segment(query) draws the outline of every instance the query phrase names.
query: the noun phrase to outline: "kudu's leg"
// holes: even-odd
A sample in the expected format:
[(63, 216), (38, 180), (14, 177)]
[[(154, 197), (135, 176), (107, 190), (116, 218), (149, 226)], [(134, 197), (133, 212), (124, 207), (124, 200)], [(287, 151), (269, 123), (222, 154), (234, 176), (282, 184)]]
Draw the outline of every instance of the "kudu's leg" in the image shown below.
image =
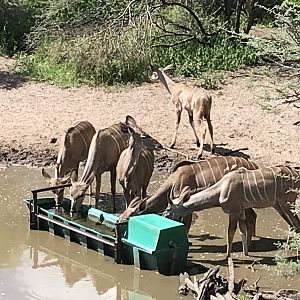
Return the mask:
[(172, 149), (175, 147), (178, 131), (179, 126), (181, 119), (182, 107), (180, 101), (179, 104), (176, 104), (175, 113), (176, 111), (176, 117), (175, 130), (171, 145), (170, 146), (171, 150)]
[(129, 190), (128, 189), (124, 189), (123, 192), (125, 200), (125, 204), (126, 208), (126, 210), (128, 206), (131, 201), (131, 194)]
[(198, 138), (194, 122), (193, 116), (192, 112), (191, 115), (189, 112), (189, 121), (194, 133), (196, 139), (196, 143), (197, 147), (201, 147), (200, 146), (199, 138)]
[(213, 138), (213, 129), (210, 117), (210, 115), (207, 115), (206, 118), (208, 126), (210, 136), (211, 146), (211, 153), (214, 154), (215, 152), (215, 146)]
[[(247, 229), (246, 220), (245, 211), (243, 211), (239, 218), (239, 220), (238, 222), (241, 236), (243, 248), (243, 252), (245, 256), (248, 256), (248, 248), (249, 242), (248, 244), (249, 238), (249, 233)], [(250, 239), (251, 241), (251, 238)]]
[(96, 174), (95, 177), (96, 181), (95, 196), (95, 208), (98, 208), (98, 203), (100, 199), (100, 195), (101, 179), (101, 174)]
[(235, 232), (237, 228), (237, 224), (239, 219), (239, 215), (237, 214), (229, 214), (229, 222), (228, 226), (227, 241), (227, 255), (226, 253), (227, 258), (231, 256), (232, 245)]
[(115, 201), (116, 195), (116, 169), (114, 169), (110, 171), (111, 177), (110, 175), (111, 186), (111, 190), (113, 205), (113, 213), (117, 212), (116, 211), (116, 205)]
[(253, 236), (256, 236), (256, 223), (257, 215), (255, 211), (251, 208), (245, 210), (246, 223), (248, 235), (248, 247), (251, 243), (251, 240)]
[(183, 217), (183, 221), (182, 221), (186, 230), (186, 231), (188, 235), (191, 226), (192, 220), (192, 213), (190, 213)]
[(292, 193), (291, 196), (284, 200), (287, 200), (279, 203), (279, 204), (287, 218), (289, 219), (292, 227), (297, 233), (300, 233), (300, 221), (298, 217), (295, 213), (291, 211), (291, 205), (295, 203), (296, 197)]
[(198, 151), (197, 158), (201, 158), (202, 156), (203, 151), (204, 143), (206, 132), (206, 126), (205, 126), (203, 117), (202, 116), (198, 118), (197, 121), (200, 133), (200, 146)]

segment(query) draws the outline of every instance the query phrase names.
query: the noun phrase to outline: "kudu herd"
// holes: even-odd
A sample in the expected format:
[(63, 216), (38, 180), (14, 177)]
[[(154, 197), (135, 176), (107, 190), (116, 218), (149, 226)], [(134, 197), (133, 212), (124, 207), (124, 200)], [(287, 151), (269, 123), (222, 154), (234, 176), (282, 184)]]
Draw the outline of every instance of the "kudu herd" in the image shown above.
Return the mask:
[[(255, 233), (256, 223), (256, 214), (253, 208), (274, 207), (287, 223), (298, 232), (300, 232), (300, 220), (292, 211), (291, 204), (295, 203), (297, 195), (295, 189), (300, 188), (300, 174), (291, 168), (284, 166), (269, 167), (259, 168), (255, 163), (241, 157), (225, 156), (215, 156), (205, 160), (193, 161), (182, 161), (174, 167), (168, 178), (157, 191), (150, 196), (146, 193), (154, 168), (154, 150), (163, 146), (142, 130), (137, 124), (133, 117), (127, 116), (125, 122), (120, 122), (96, 131), (92, 124), (87, 121), (82, 121), (69, 128), (62, 139), (55, 170), (54, 179), (42, 168), (42, 173), (51, 186), (55, 186), (71, 181), (70, 193), (71, 203), (71, 212), (78, 212), (84, 200), (87, 189), (95, 179), (96, 183), (95, 204), (96, 209), (100, 198), (101, 175), (105, 172), (110, 171), (110, 178), (113, 212), (116, 212), (116, 180), (118, 180), (123, 189), (126, 209), (119, 215), (119, 222), (125, 221), (132, 216), (153, 213), (159, 213), (166, 217), (181, 221), (185, 224), (187, 233), (190, 229), (193, 212), (215, 207), (221, 207), (229, 216), (227, 243), (227, 256), (231, 255), (232, 242), (237, 226), (240, 228), (244, 254), (248, 256), (248, 247)], [(159, 79), (170, 94), (177, 116), (174, 136), (170, 148), (175, 147), (182, 110), (186, 109), (189, 116), (189, 121), (194, 133), (199, 149), (197, 155), (198, 159), (202, 156), (206, 130), (204, 120), (207, 121), (211, 143), (211, 153), (215, 151), (210, 113), (212, 104), (212, 97), (208, 92), (202, 89), (176, 83), (164, 72), (171, 67), (160, 68), (151, 65), (152, 79)], [(54, 194), (58, 207), (63, 197), (63, 189), (55, 189)], [(82, 175), (78, 181), (78, 173), (79, 163), (86, 160)]]
[(295, 203), (297, 196), (295, 189), (300, 189), (300, 174), (294, 170), (286, 166), (277, 166), (275, 167), (269, 167), (253, 170), (249, 170), (242, 168), (224, 175), (222, 179), (207, 189), (190, 196), (190, 187), (187, 186), (183, 188), (179, 197), (169, 202), (169, 206), (164, 213), (164, 216), (176, 219), (189, 213), (215, 207), (221, 207), (229, 216), (227, 248), (227, 256), (230, 257), (233, 239), (238, 223), (241, 231), (244, 254), (248, 256), (248, 234), (245, 211), (252, 208), (260, 208), (273, 207), (296, 232), (300, 232), (300, 220), (291, 210), (291, 206)]

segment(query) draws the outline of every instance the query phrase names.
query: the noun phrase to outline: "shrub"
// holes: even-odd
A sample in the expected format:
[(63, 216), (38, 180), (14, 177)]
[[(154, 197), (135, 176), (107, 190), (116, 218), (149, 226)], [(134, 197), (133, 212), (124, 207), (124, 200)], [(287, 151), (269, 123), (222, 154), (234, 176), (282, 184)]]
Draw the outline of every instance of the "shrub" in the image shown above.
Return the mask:
[(26, 46), (25, 40), (26, 36), (30, 29), (31, 25), (31, 19), (29, 15), (21, 4), (16, 0), (9, 0), (11, 1), (4, 0), (0, 0), (0, 47), (3, 54), (13, 55), (16, 51), (25, 50)]

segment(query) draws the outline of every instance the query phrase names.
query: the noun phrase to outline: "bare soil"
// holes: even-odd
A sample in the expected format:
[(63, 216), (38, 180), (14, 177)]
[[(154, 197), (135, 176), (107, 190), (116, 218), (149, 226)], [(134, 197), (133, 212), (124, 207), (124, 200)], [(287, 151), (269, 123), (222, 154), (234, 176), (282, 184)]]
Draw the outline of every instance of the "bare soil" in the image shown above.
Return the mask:
[[(95, 126), (96, 130), (125, 119), (126, 114), (132, 115), (143, 129), (153, 136), (164, 146), (169, 146), (174, 131), (175, 119), (174, 109), (167, 91), (158, 83), (146, 83), (137, 87), (128, 88), (118, 91), (83, 86), (78, 88), (62, 88), (48, 84), (31, 82), (11, 69), (13, 60), (1, 57), (0, 62), (0, 118), (1, 122), (0, 141), (0, 161), (1, 165), (16, 164), (23, 164), (37, 166), (51, 165), (55, 160), (60, 137), (68, 127), (80, 120), (88, 120)], [(289, 68), (285, 68), (275, 65), (266, 65), (227, 73), (219, 89), (211, 91), (213, 98), (213, 105), (211, 114), (217, 155), (237, 155), (247, 157), (262, 165), (288, 164), (296, 166), (300, 164), (300, 106), (299, 75)], [(194, 160), (198, 152), (186, 112), (183, 113), (179, 131), (176, 152), (165, 150), (157, 151), (156, 166), (160, 169), (169, 169), (176, 161), (187, 158)], [(208, 145), (204, 152), (204, 157), (211, 156)], [(293, 85), (298, 84), (298, 91)], [(189, 84), (190, 80), (184, 80)]]

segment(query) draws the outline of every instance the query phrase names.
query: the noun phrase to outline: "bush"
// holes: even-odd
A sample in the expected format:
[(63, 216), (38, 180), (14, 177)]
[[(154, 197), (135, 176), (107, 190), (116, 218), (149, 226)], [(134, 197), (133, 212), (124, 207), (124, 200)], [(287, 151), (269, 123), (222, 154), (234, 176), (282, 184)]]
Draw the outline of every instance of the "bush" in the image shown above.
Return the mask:
[(26, 50), (26, 34), (29, 33), (31, 26), (31, 19), (29, 15), (19, 1), (15, 0), (0, 0), (0, 51), (4, 54), (13, 55), (17, 51)]
[(144, 82), (148, 77), (147, 71), (150, 54), (150, 47), (147, 40), (144, 35), (143, 31), (136, 29), (130, 29), (120, 34), (110, 33), (106, 32), (83, 35), (77, 35), (74, 37), (63, 36), (59, 38), (48, 40), (44, 40), (33, 55), (27, 57), (23, 57), (20, 61), (22, 70), (36, 79), (45, 80), (50, 80), (61, 85), (70, 85), (78, 83), (97, 84), (114, 84), (118, 83), (125, 84), (129, 82)]
[(161, 66), (167, 65), (171, 63), (175, 66), (175, 73), (186, 76), (201, 77), (202, 73), (208, 70), (232, 70), (242, 66), (253, 64), (257, 61), (258, 57), (255, 48), (241, 42), (241, 40), (223, 35), (220, 35), (211, 40), (209, 44), (201, 44), (197, 42), (191, 43), (170, 48), (157, 48), (153, 55), (153, 59), (155, 63)]

